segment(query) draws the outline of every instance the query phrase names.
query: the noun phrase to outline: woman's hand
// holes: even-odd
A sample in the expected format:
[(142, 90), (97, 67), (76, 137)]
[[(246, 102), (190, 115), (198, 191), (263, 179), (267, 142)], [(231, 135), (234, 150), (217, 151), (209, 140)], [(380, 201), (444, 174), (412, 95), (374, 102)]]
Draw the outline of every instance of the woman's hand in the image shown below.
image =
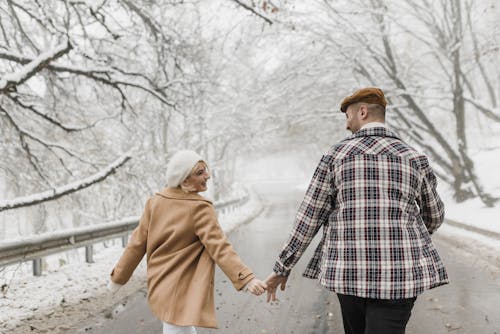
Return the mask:
[(254, 278), (250, 281), (249, 281), (245, 287), (245, 291), (246, 290), (257, 296), (261, 295), (267, 288), (267, 284), (262, 281), (258, 279)]

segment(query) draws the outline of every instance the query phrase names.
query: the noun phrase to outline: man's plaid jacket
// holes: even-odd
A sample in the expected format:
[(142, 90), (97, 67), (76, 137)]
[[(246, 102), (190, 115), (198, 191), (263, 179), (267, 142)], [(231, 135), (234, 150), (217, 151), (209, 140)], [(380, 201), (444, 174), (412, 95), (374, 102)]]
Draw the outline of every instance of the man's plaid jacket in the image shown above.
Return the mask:
[(279, 275), (288, 275), (319, 229), (323, 227), (322, 239), (303, 275), (309, 278), (318, 278), (321, 285), (337, 293), (367, 298), (388, 299), (413, 298), (427, 289), (448, 283), (447, 272), (429, 236), (440, 226), (444, 218), (444, 206), (436, 191), (436, 178), (426, 157), (405, 143), (393, 132), (381, 126), (362, 129), (334, 146), (322, 157), (298, 211), (293, 229), (289, 238), (275, 263), (274, 270)]

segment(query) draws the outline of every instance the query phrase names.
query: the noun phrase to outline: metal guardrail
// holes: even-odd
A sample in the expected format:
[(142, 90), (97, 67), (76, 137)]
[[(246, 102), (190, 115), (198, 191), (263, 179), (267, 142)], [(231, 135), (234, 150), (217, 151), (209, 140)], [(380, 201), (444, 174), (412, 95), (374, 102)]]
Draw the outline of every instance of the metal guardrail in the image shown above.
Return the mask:
[(445, 218), (445, 223), (447, 224), (461, 229), (472, 232), (494, 239), (500, 240), (500, 233), (493, 231), (483, 229), (475, 226), (464, 224), (460, 222)]
[[(65, 230), (48, 234), (42, 234), (20, 239), (13, 241), (0, 243), (0, 267), (28, 261), (33, 261), (33, 275), (40, 276), (42, 271), (41, 258), (45, 256), (76, 248), (85, 247), (86, 262), (93, 263), (93, 244), (102, 241), (122, 237), (122, 246), (125, 247), (128, 241), (128, 235), (138, 224), (140, 217), (128, 217), (117, 221), (99, 224), (78, 228)], [(224, 201), (216, 202), (214, 205), (217, 210), (222, 211), (230, 210), (242, 205), (248, 201), (249, 197), (247, 193), (245, 196)]]

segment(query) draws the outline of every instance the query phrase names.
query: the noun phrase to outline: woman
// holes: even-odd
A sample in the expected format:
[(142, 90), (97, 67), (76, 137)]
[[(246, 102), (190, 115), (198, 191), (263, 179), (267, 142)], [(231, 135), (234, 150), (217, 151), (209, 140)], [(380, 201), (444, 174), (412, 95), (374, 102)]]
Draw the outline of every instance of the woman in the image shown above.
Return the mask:
[(214, 297), (214, 281), (215, 263), (219, 266), (231, 281), (237, 290), (245, 288), (256, 295), (262, 294), (266, 288), (266, 284), (255, 278), (251, 270), (241, 260), (232, 247), (218, 223), (215, 211), (211, 202), (197, 193), (207, 191), (207, 181), (210, 177), (207, 165), (197, 153), (185, 149), (175, 154), (167, 165), (167, 188), (148, 199), (141, 219), (120, 259), (111, 273), (109, 288), (114, 291), (127, 282), (144, 255), (147, 254), (147, 269), (148, 299), (150, 307), (155, 316), (163, 321), (163, 333), (196, 333), (194, 326), (216, 328)]

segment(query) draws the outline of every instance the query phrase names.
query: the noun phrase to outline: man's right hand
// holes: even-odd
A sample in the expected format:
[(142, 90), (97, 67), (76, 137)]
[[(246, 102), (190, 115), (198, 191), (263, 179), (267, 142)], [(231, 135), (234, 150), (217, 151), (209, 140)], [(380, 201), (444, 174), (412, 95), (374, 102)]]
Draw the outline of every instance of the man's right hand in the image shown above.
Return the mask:
[(289, 276), (280, 276), (273, 272), (268, 277), (265, 281), (267, 285), (267, 302), (273, 301), (277, 300), (276, 296), (276, 292), (278, 285), (280, 285), (280, 289), (284, 292), (286, 284), (288, 277)]

